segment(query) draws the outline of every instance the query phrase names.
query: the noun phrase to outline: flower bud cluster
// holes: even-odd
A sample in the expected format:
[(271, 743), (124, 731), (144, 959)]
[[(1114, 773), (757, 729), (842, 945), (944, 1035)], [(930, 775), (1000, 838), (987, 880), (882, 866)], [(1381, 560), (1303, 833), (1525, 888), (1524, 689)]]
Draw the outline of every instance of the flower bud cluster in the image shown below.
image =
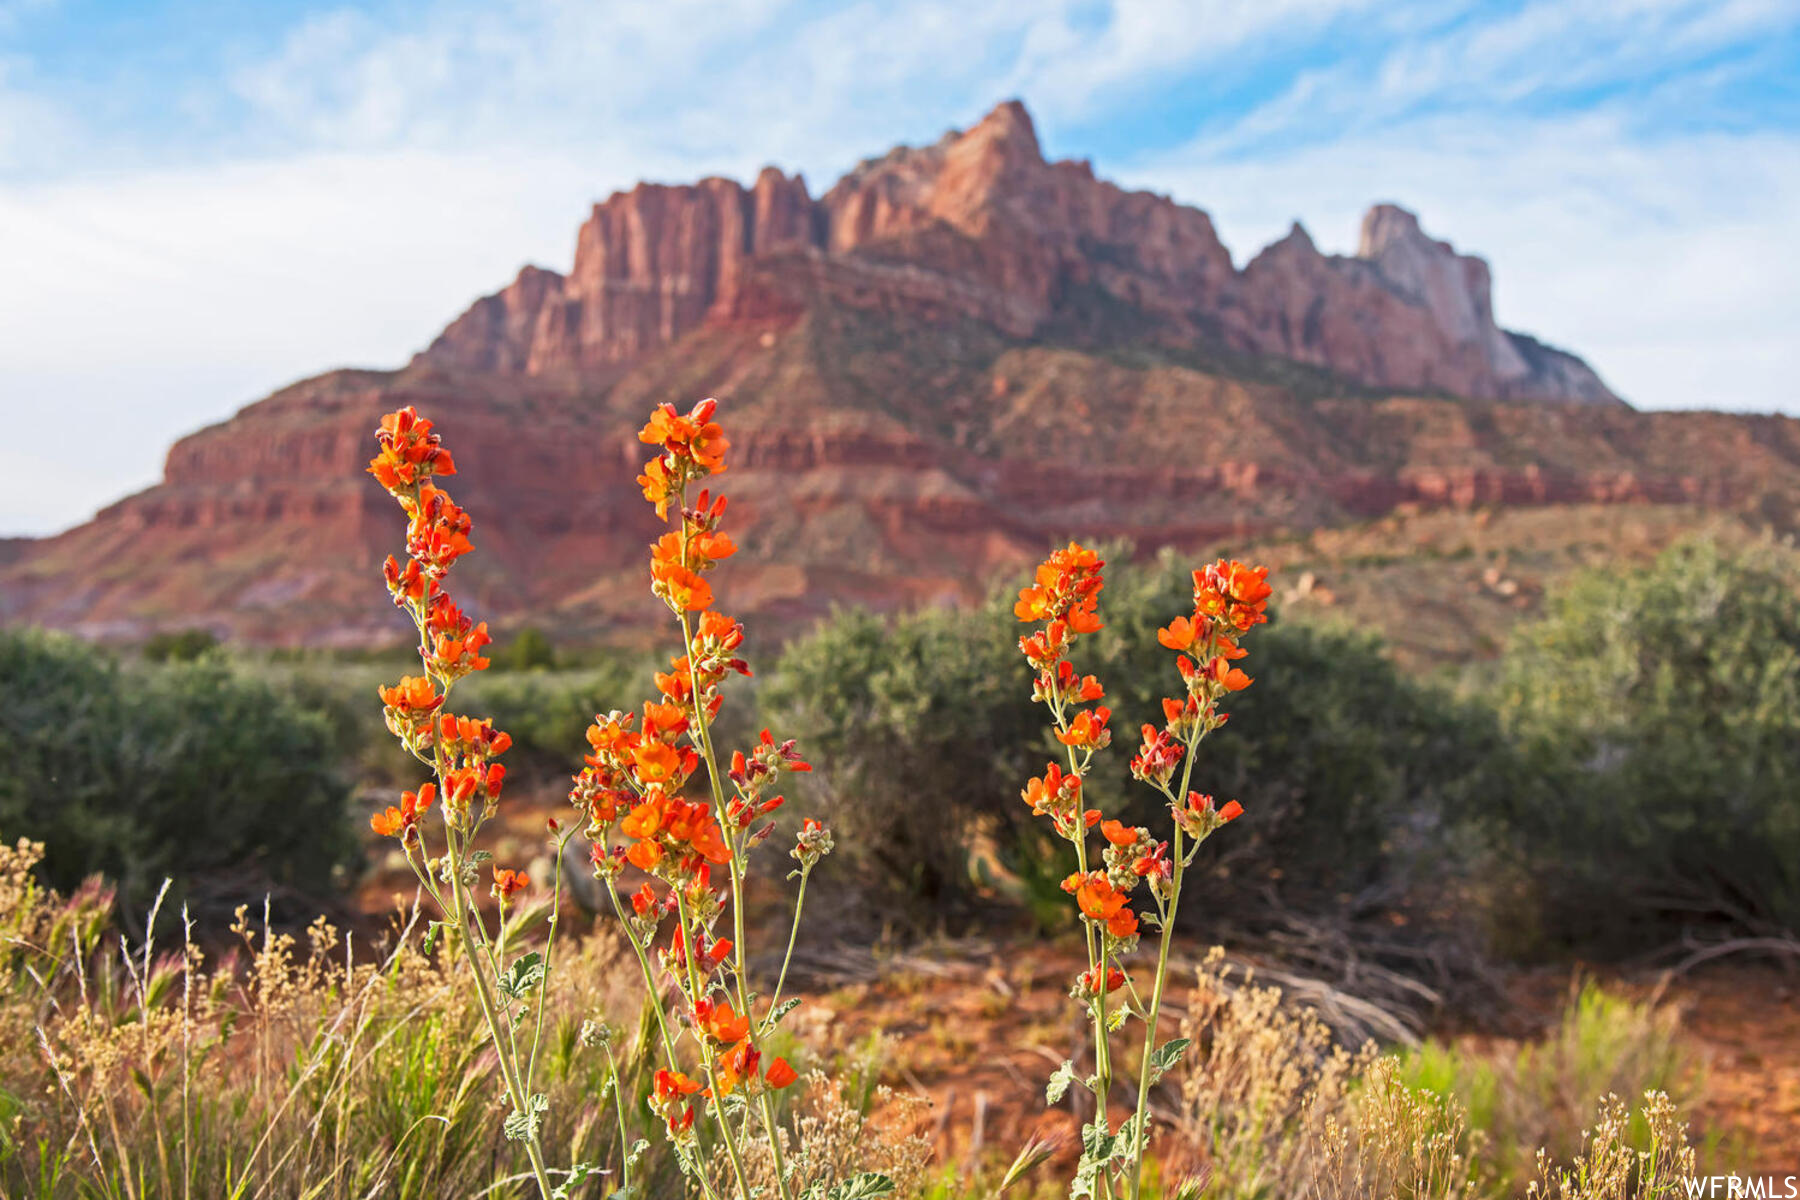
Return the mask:
[[(388, 556), (382, 575), (392, 600), (415, 621), (423, 672), (379, 689), (386, 726), (410, 753), (434, 767), (439, 781), (403, 795), (402, 802), (372, 816), (371, 825), (380, 834), (401, 837), (410, 849), (417, 839), (419, 821), (440, 789), (446, 823), (468, 834), (492, 813), (502, 791), (506, 768), (495, 760), (510, 747), (512, 738), (485, 721), (455, 715), (443, 710), (449, 690), (457, 680), (490, 664), (482, 652), (492, 640), (485, 623), (471, 621), (442, 586), (453, 564), (470, 550), (471, 517), (435, 481), (456, 473), (453, 458), (430, 422), (409, 406), (383, 417), (375, 434), (379, 450), (367, 470), (395, 497), (406, 517), (406, 564)], [(517, 874), (507, 877), (513, 891), (524, 882)]]
[(790, 853), (801, 865), (802, 870), (810, 870), (823, 857), (833, 851), (834, 845), (830, 830), (822, 823), (810, 817), (805, 819), (797, 837), (796, 846)]

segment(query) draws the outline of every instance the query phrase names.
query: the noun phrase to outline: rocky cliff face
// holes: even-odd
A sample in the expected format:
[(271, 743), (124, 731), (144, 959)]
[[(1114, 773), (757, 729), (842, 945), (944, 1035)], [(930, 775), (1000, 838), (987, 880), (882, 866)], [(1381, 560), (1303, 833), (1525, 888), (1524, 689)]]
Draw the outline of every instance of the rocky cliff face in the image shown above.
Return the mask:
[(799, 178), (767, 170), (748, 188), (716, 178), (688, 187), (636, 187), (595, 207), (567, 276), (535, 268), (470, 308), (403, 371), (339, 371), (295, 384), (171, 448), (163, 481), (57, 538), (0, 546), (0, 620), (39, 622), (116, 640), (199, 624), (259, 644), (369, 644), (402, 635), (375, 571), (400, 538), (399, 513), (361, 472), (380, 413), (413, 403), (439, 423), (458, 456), (457, 498), (475, 514), (477, 554), (459, 568), (459, 596), (502, 628), (535, 619), (572, 636), (616, 634), (658, 619), (641, 567), (656, 524), (633, 481), (645, 452), (634, 435), (652, 404), (718, 395), (734, 446), (728, 483), (741, 553), (727, 565), (733, 613), (785, 630), (842, 603), (882, 607), (970, 600), (1062, 538), (1130, 538), (1144, 552), (1346, 526), (1403, 511), (1659, 506), (1667, 513), (1712, 509), (1789, 530), (1800, 528), (1800, 421), (1709, 413), (1639, 413), (1618, 402), (1581, 361), (1495, 324), (1486, 265), (1426, 236), (1410, 213), (1387, 205), (1370, 211), (1356, 256), (1323, 255), (1299, 227), (1236, 270), (1204, 212), (1096, 180), (1086, 164), (1045, 162), (1025, 111), (1008, 104), (968, 131), (862, 163), (817, 199)]
[(719, 178), (684, 187), (643, 185), (598, 204), (578, 235), (574, 266), (566, 278), (531, 269), (506, 290), (477, 302), (423, 356), (440, 365), (543, 375), (618, 368), (704, 324), (804, 306), (823, 287), (837, 302), (969, 316), (1019, 340), (1080, 334), (1219, 346), (1321, 366), (1369, 387), (1554, 402), (1617, 402), (1598, 376), (1578, 359), (1499, 328), (1493, 316), (1488, 266), (1424, 235), (1414, 215), (1388, 204), (1369, 210), (1355, 257), (1323, 256), (1298, 229), (1237, 271), (1205, 212), (1150, 193), (1126, 191), (1097, 179), (1088, 163), (1045, 161), (1029, 114), (1016, 102), (1002, 105), (969, 130), (863, 162), (815, 201), (802, 180), (767, 168), (750, 188)]

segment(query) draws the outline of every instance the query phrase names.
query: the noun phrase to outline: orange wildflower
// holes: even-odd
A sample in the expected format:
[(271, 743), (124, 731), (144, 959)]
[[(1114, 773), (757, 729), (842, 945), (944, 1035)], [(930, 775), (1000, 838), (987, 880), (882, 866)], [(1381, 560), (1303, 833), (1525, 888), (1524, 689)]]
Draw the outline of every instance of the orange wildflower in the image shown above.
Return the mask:
[(457, 473), (449, 450), (442, 448), (440, 437), (432, 432), (433, 422), (418, 417), (415, 409), (408, 406), (382, 417), (376, 435), (381, 451), (369, 462), (368, 471), (390, 492), (404, 492), (431, 475), (446, 476)]
[(1058, 764), (1049, 763), (1044, 776), (1031, 779), (1022, 794), (1024, 800), (1039, 815), (1056, 810), (1066, 805), (1073, 806), (1078, 804), (1082, 779), (1078, 774), (1064, 772)]
[(798, 1079), (798, 1074), (785, 1058), (776, 1057), (765, 1075), (765, 1079), (769, 1086), (777, 1090), (786, 1088), (794, 1083)]
[(667, 569), (661, 577), (655, 581), (654, 590), (666, 599), (671, 606), (681, 611), (698, 611), (710, 608), (713, 603), (713, 596), (710, 585), (697, 573), (684, 567), (676, 566)]
[(719, 1092), (723, 1095), (731, 1095), (737, 1088), (739, 1083), (747, 1079), (754, 1079), (762, 1056), (746, 1038), (721, 1055), (718, 1061)]
[(1066, 549), (1053, 552), (1036, 570), (1033, 584), (1021, 590), (1014, 608), (1015, 615), (1021, 622), (1062, 619), (1067, 621), (1073, 633), (1091, 633), (1102, 627), (1096, 615), (1097, 594), (1103, 587), (1102, 562), (1094, 553), (1073, 542)]
[(666, 801), (661, 793), (657, 792), (633, 809), (620, 824), (620, 832), (625, 836), (638, 839), (653, 838), (661, 829), (663, 824)]
[(659, 739), (667, 735), (677, 735), (687, 731), (689, 724), (688, 716), (679, 705), (646, 702), (644, 706), (644, 718), (643, 733), (646, 738)]
[(633, 865), (646, 872), (653, 871), (662, 860), (664, 853), (661, 843), (651, 840), (645, 840), (633, 844), (626, 852), (626, 859)]
[(654, 1096), (659, 1099), (679, 1098), (694, 1094), (701, 1090), (701, 1085), (682, 1073), (659, 1069), (653, 1077)]
[(1149, 879), (1153, 882), (1171, 878), (1174, 866), (1167, 856), (1168, 842), (1159, 842), (1151, 851), (1136, 858), (1131, 865), (1132, 873), (1139, 877)]
[(1063, 891), (1075, 894), (1079, 906), (1084, 915), (1096, 920), (1106, 920), (1119, 911), (1125, 904), (1125, 897), (1114, 888), (1103, 872), (1096, 871), (1085, 874), (1078, 873), (1068, 876), (1061, 884)]
[(632, 760), (639, 778), (646, 786), (667, 783), (676, 777), (682, 767), (682, 756), (676, 748), (660, 741), (646, 741), (631, 749)]
[(1158, 631), (1158, 642), (1166, 648), (1178, 651), (1187, 651), (1205, 636), (1205, 626), (1202, 620), (1191, 620), (1186, 617), (1177, 617), (1166, 627)]
[(1225, 620), (1241, 632), (1266, 621), (1266, 606), (1273, 589), (1266, 581), (1267, 567), (1250, 567), (1240, 561), (1220, 559), (1215, 563), (1194, 573), (1194, 601), (1198, 612), (1206, 616)]
[(397, 685), (383, 686), (379, 689), (380, 698), (386, 707), (407, 711), (433, 711), (443, 703), (443, 697), (438, 694), (432, 681), (426, 677), (403, 676)]
[(1014, 607), (1015, 614), (1021, 622), (1035, 622), (1049, 618), (1056, 612), (1055, 599), (1047, 589), (1039, 586), (1029, 586), (1021, 591)]
[(668, 502), (674, 495), (678, 485), (665, 466), (662, 458), (657, 458), (646, 463), (642, 474), (638, 476), (636, 481), (641, 488), (645, 499), (654, 505), (659, 518), (666, 518)]
[(393, 555), (388, 555), (383, 564), (383, 577), (395, 605), (402, 607), (428, 602), (436, 593), (439, 585), (437, 581), (426, 574), (418, 562), (409, 557), (406, 567), (402, 569)]
[[(1108, 967), (1105, 973), (1105, 991), (1109, 994), (1125, 984), (1125, 974), (1121, 969)], [(1090, 994), (1100, 991), (1096, 986), (1098, 968), (1091, 968), (1080, 976), (1080, 987)]]
[(522, 890), (528, 885), (529, 879), (525, 873), (507, 868), (495, 867), (492, 872), (493, 876), (492, 891), (493, 895), (504, 903), (513, 895)]
[(1171, 814), (1178, 827), (1191, 837), (1202, 838), (1218, 827), (1239, 817), (1244, 810), (1241, 804), (1235, 800), (1229, 802), (1222, 807), (1215, 807), (1214, 796), (1190, 791), (1183, 803), (1171, 806)]
[(1110, 732), (1106, 726), (1111, 710), (1104, 706), (1099, 706), (1092, 710), (1084, 710), (1076, 714), (1066, 730), (1059, 730), (1056, 734), (1057, 740), (1066, 746), (1102, 748), (1110, 742)]
[(390, 806), (384, 811), (372, 815), (370, 819), (371, 828), (379, 836), (403, 836), (415, 826), (431, 806), (436, 794), (436, 786), (427, 782), (416, 791), (403, 791), (400, 807)]
[(1108, 820), (1101, 823), (1100, 830), (1106, 841), (1116, 846), (1126, 846), (1135, 845), (1138, 840), (1138, 833), (1136, 829), (1124, 826), (1122, 822), (1115, 820)]
[(699, 560), (711, 562), (723, 559), (734, 554), (737, 548), (734, 542), (727, 534), (711, 531), (699, 531), (690, 538), (689, 547), (690, 555)]
[(1131, 760), (1130, 768), (1135, 778), (1152, 782), (1166, 782), (1173, 772), (1183, 753), (1183, 747), (1167, 732), (1146, 724), (1141, 727), (1142, 745), (1138, 754)]
[(719, 473), (723, 468), (722, 458), (729, 445), (720, 426), (710, 420), (717, 407), (717, 401), (709, 398), (701, 401), (685, 416), (679, 415), (672, 405), (665, 403), (653, 411), (649, 421), (639, 435), (641, 442), (660, 446), (672, 456), (690, 459), (709, 473)]
[(611, 717), (598, 720), (586, 729), (586, 739), (597, 754), (619, 755), (625, 751), (625, 744), (631, 736), (630, 728), (633, 718), (628, 714), (621, 716), (616, 714)]
[(1238, 668), (1233, 667), (1222, 657), (1211, 659), (1207, 668), (1207, 673), (1210, 678), (1228, 691), (1235, 692), (1243, 690), (1250, 686), (1253, 681), (1245, 672)]
[(699, 1027), (718, 1044), (730, 1044), (742, 1041), (749, 1035), (749, 1019), (747, 1014), (739, 1015), (729, 1002), (721, 1000), (716, 1002), (702, 1001), (696, 1014)]
[(659, 1069), (653, 1077), (651, 1107), (663, 1117), (671, 1135), (685, 1134), (693, 1125), (695, 1114), (693, 1107), (685, 1103), (686, 1098), (700, 1091), (702, 1085), (680, 1072)]
[(648, 917), (657, 910), (659, 903), (655, 893), (650, 883), (646, 882), (632, 895), (631, 900), (632, 908), (638, 917)]

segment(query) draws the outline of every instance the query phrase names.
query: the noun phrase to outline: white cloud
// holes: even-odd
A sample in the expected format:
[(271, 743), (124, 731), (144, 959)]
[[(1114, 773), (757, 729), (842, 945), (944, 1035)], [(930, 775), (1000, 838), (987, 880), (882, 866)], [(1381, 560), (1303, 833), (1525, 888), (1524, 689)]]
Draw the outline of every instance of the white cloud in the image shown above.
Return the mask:
[(594, 194), (629, 182), (629, 159), (613, 156), (611, 169), (583, 169), (569, 156), (316, 155), (294, 160), (74, 180), (41, 187), (0, 189), (0, 330), (0, 407), (12, 446), (34, 446), (34, 465), (0, 462), (0, 533), (53, 530), (154, 479), (169, 441), (295, 379), (338, 365), (393, 366), (424, 345), (468, 300), (507, 281), (525, 260), (566, 267), (578, 224)]

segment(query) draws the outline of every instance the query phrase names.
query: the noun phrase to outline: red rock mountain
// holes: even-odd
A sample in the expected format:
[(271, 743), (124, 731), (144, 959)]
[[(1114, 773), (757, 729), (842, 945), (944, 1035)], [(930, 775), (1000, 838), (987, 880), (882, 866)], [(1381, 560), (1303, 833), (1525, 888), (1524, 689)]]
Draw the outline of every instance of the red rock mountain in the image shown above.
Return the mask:
[(506, 289), (476, 302), (401, 371), (338, 371), (293, 385), (172, 447), (163, 481), (60, 536), (11, 548), (0, 560), (0, 615), (122, 640), (196, 623), (256, 641), (366, 643), (395, 635), (373, 567), (399, 540), (392, 504), (362, 473), (379, 413), (412, 402), (440, 422), (462, 467), (455, 494), (476, 516), (478, 553), (460, 574), (469, 606), (503, 624), (529, 619), (588, 634), (618, 632), (655, 616), (640, 573), (654, 518), (632, 482), (644, 452), (633, 436), (651, 404), (719, 395), (735, 446), (729, 484), (744, 552), (726, 568), (733, 611), (791, 623), (841, 601), (887, 607), (968, 598), (1060, 537), (1127, 537), (1147, 549), (1354, 522), (1410, 505), (1701, 504), (1790, 523), (1800, 488), (1800, 424), (1780, 418), (1632, 411), (1578, 358), (1496, 325), (1487, 265), (1425, 235), (1413, 215), (1390, 205), (1370, 210), (1355, 257), (1322, 255), (1299, 227), (1237, 270), (1203, 211), (1099, 181), (1087, 163), (1045, 161), (1026, 110), (1009, 102), (965, 132), (863, 162), (820, 197), (771, 167), (748, 188), (723, 178), (677, 187), (644, 184), (594, 206), (567, 276), (529, 266)]
[(1368, 212), (1355, 258), (1321, 255), (1299, 227), (1236, 272), (1206, 213), (1149, 193), (1127, 192), (1097, 179), (1087, 163), (1045, 161), (1023, 105), (1002, 104), (973, 128), (923, 149), (901, 148), (862, 164), (815, 201), (802, 180), (766, 168), (750, 189), (717, 177), (683, 188), (644, 184), (597, 205), (579, 233), (573, 269), (565, 278), (529, 266), (508, 289), (480, 301), (446, 330), (421, 358), (438, 365), (542, 375), (600, 370), (634, 361), (710, 321), (797, 311), (820, 299), (974, 318), (1018, 340), (1097, 332), (1123, 310), (1134, 334), (1178, 345), (1196, 341), (1313, 364), (1374, 388), (1449, 392), (1466, 397), (1614, 403), (1616, 398), (1583, 362), (1495, 324), (1487, 265), (1426, 236), (1411, 213), (1386, 204)]

